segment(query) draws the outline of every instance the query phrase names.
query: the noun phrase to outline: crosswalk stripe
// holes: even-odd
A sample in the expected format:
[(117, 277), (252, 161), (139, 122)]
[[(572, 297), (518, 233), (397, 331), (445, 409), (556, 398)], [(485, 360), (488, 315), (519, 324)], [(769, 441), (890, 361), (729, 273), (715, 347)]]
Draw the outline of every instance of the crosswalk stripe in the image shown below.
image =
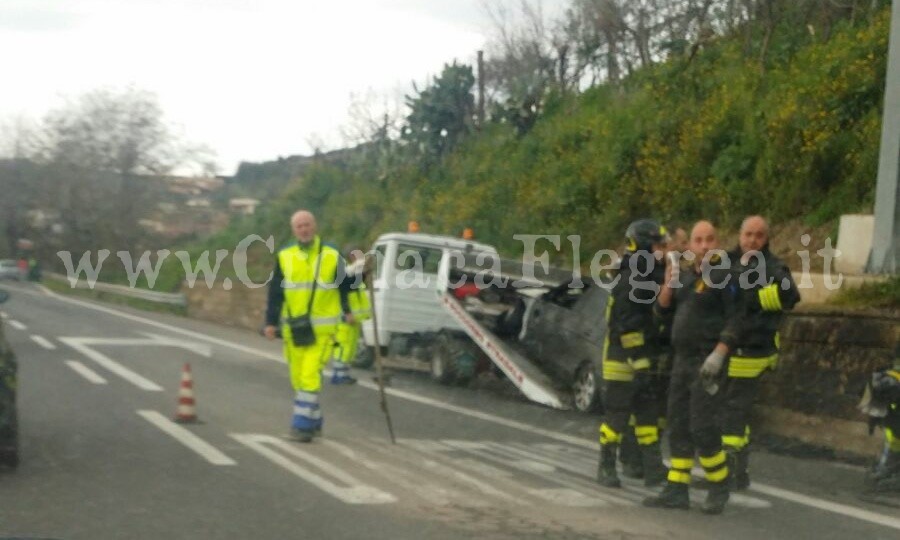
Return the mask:
[(453, 462), (439, 453), (421, 449), (416, 450), (415, 441), (400, 440), (397, 445), (391, 447), (392, 452), (403, 455), (407, 463), (414, 463), (427, 470), (451, 480), (470, 486), (477, 490), (480, 494), (499, 499), (509, 504), (518, 504), (522, 501), (469, 474), (455, 468)]
[[(298, 448), (290, 443), (268, 435), (252, 434), (230, 434), (234, 439), (260, 454), (272, 462), (347, 504), (384, 504), (396, 502), (396, 497), (391, 494), (364, 484), (349, 474), (328, 462)], [(286, 457), (284, 453), (297, 458), (316, 468), (323, 474), (319, 474)], [(338, 485), (335, 481), (345, 485)]]
[(504, 493), (508, 494), (518, 500), (523, 504), (533, 504), (537, 502), (547, 502), (547, 497), (542, 495), (540, 487), (536, 484), (526, 484), (527, 479), (515, 475), (510, 471), (502, 469), (478, 460), (466, 457), (452, 457), (446, 454), (456, 451), (452, 447), (441, 444), (435, 441), (410, 441), (408, 444), (431, 456), (449, 463), (454, 467), (465, 469), (469, 473), (482, 477)]
[(382, 459), (376, 464), (369, 463), (368, 468), (377, 474), (413, 493), (417, 497), (439, 506), (447, 506), (456, 501), (461, 501), (465, 500), (468, 505), (476, 507), (489, 505), (486, 500), (465, 494), (456, 489), (436, 482), (434, 476), (420, 475), (409, 466), (414, 465), (405, 460), (402, 467), (392, 464), (387, 460), (396, 460), (398, 456), (396, 447), (385, 448), (383, 444), (366, 444), (365, 448), (366, 452), (379, 454)]
[(506, 460), (491, 454), (484, 443), (453, 440), (443, 440), (442, 442), (452, 447), (498, 465), (526, 473), (561, 487), (532, 490), (533, 494), (546, 498), (550, 502), (558, 503), (564, 500), (563, 504), (570, 506), (606, 506), (609, 502), (601, 498), (595, 493), (587, 492), (583, 488), (583, 483), (568, 479), (563, 479), (557, 474), (552, 474), (555, 469), (545, 465), (541, 466), (534, 461), (526, 461)]
[(588, 490), (594, 495), (608, 500), (612, 503), (628, 505), (638, 503), (642, 498), (626, 490), (604, 490), (595, 483), (590, 466), (587, 472), (582, 468), (565, 462), (561, 459), (548, 457), (537, 453), (523, 444), (524, 449), (516, 447), (514, 443), (507, 445), (501, 445), (497, 443), (491, 443), (491, 446), (514, 458), (522, 458), (539, 460), (560, 470), (569, 472), (580, 477), (586, 478), (590, 481), (585, 481), (580, 478), (571, 478), (584, 489)]

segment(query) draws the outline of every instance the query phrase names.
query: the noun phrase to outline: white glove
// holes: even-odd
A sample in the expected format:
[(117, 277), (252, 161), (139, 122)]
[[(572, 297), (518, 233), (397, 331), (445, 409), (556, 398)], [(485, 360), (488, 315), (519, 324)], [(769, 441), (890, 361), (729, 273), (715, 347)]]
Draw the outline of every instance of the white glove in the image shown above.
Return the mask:
[(680, 277), (680, 268), (678, 256), (675, 252), (667, 252), (667, 267), (669, 274), (667, 282), (671, 288), (675, 283), (679, 283)]
[(726, 355), (714, 349), (707, 357), (700, 368), (700, 374), (705, 377), (715, 377), (721, 370), (725, 360)]

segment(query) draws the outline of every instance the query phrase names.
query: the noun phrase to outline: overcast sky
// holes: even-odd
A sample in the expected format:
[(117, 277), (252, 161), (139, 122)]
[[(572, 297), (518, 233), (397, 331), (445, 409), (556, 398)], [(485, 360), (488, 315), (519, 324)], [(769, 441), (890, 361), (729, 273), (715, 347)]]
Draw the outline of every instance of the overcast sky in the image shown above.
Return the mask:
[(439, 72), (445, 61), (474, 62), (476, 51), (484, 46), (490, 26), (480, 0), (0, 0), (0, 48), (3, 52), (3, 82), (0, 86), (0, 121), (23, 115), (35, 119), (77, 94), (97, 88), (134, 86), (157, 93), (168, 120), (181, 126), (186, 139), (208, 145), (217, 153), (221, 173), (231, 174), (240, 160), (260, 161), (310, 151), (309, 141), (320, 138), (329, 147), (341, 146), (340, 126), (346, 124), (351, 93), (397, 94), (408, 88), (411, 80), (421, 81)]

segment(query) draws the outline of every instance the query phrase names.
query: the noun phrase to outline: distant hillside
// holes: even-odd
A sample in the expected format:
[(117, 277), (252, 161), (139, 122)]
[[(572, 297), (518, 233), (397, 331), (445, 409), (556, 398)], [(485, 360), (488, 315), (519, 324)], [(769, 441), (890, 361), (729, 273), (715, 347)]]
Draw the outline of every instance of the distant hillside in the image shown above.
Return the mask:
[(248, 234), (277, 235), (279, 242), (288, 237), (287, 218), (292, 210), (302, 206), (318, 213), (323, 234), (339, 243), (366, 243), (385, 230), (403, 230), (411, 218), (420, 221), (425, 231), (452, 234), (472, 226), (478, 237), (513, 255), (522, 248), (512, 235), (522, 233), (582, 235), (582, 253), (587, 256), (600, 248), (618, 246), (626, 223), (641, 216), (654, 216), (674, 225), (685, 225), (703, 216), (732, 229), (749, 213), (764, 213), (777, 223), (800, 217), (808, 226), (826, 226), (842, 213), (871, 212), (877, 168), (890, 10), (885, 6), (874, 18), (837, 24), (827, 41), (801, 28), (782, 27), (772, 36), (770, 58), (764, 70), (756, 57), (745, 55), (741, 38), (722, 38), (707, 44), (691, 59), (681, 57), (638, 71), (618, 87), (596, 86), (577, 96), (551, 100), (532, 130), (520, 137), (506, 124), (494, 124), (471, 136), (435, 166), (426, 168), (398, 159), (393, 161), (368, 149), (344, 153), (339, 158), (306, 161), (300, 174), (290, 162), (272, 162), (244, 172), (260, 183), (288, 179), (287, 189), (252, 217), (232, 224), (227, 231), (195, 248), (225, 247)]

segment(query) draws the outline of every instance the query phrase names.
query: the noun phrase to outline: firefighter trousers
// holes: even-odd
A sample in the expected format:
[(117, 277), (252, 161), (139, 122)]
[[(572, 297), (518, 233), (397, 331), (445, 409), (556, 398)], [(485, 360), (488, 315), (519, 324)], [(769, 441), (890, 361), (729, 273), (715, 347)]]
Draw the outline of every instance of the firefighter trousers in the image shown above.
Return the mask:
[(721, 400), (718, 392), (712, 395), (704, 389), (699, 372), (704, 356), (676, 354), (671, 377), (667, 409), (667, 427), (669, 434), (671, 453), (671, 466), (668, 477), (669, 483), (689, 484), (695, 453), (699, 454), (700, 462), (705, 471), (707, 480), (713, 483), (723, 482), (729, 477), (725, 454), (722, 449), (721, 435), (717, 416)]

